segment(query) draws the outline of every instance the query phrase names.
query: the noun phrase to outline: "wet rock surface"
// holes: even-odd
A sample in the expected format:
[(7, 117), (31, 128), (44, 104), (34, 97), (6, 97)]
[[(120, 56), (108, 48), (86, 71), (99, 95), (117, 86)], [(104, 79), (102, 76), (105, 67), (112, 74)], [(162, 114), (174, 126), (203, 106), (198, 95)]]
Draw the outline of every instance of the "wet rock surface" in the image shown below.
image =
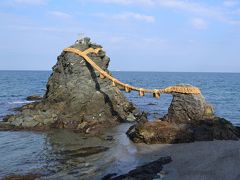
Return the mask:
[(153, 143), (167, 143), (165, 144), (178, 143), (191, 142), (193, 141), (192, 132), (191, 130), (183, 126), (182, 127), (175, 124), (170, 123), (162, 121), (157, 120), (153, 122), (150, 122), (142, 123), (132, 126), (127, 132), (128, 137), (129, 137), (133, 142), (138, 143), (155, 144)]
[(228, 121), (223, 118), (215, 117), (213, 107), (206, 102), (204, 98), (201, 94), (187, 94), (173, 93), (173, 99), (170, 106), (168, 110), (168, 114), (163, 117), (162, 119), (151, 122), (140, 123), (133, 126), (126, 132), (130, 139), (136, 143), (145, 143), (149, 144), (162, 143), (167, 143), (171, 144), (176, 143), (187, 143), (196, 141), (229, 140), (238, 140), (240, 137), (240, 128), (234, 126)]
[[(16, 127), (16, 129), (37, 129), (64, 128), (78, 130), (85, 133), (97, 133), (101, 132), (101, 129), (106, 128), (127, 120), (138, 120), (142, 118), (145, 119), (145, 116), (139, 111), (125, 98), (117, 87), (113, 87), (111, 82), (107, 79), (101, 79), (99, 73), (92, 68), (83, 58), (73, 53), (63, 52), (58, 56), (58, 60), (48, 81), (47, 86), (47, 90), (43, 98), (37, 97), (36, 96), (28, 97), (29, 100), (38, 100), (38, 102), (31, 103), (17, 109), (20, 112), (15, 115), (8, 116), (1, 125), (1, 130), (5, 127)], [(105, 71), (109, 71), (107, 70), (110, 60), (102, 50), (97, 54), (90, 53), (88, 56)], [(91, 43), (89, 38), (86, 38), (70, 47), (83, 51), (89, 48), (98, 48), (102, 46)]]
[(102, 178), (102, 180), (125, 180), (129, 179), (134, 180), (150, 180), (160, 178), (160, 173), (163, 168), (163, 165), (167, 164), (171, 162), (171, 157), (162, 157), (157, 160), (146, 164), (142, 166), (136, 167), (136, 169), (132, 170), (126, 174), (122, 175), (116, 177), (116, 174), (110, 174)]

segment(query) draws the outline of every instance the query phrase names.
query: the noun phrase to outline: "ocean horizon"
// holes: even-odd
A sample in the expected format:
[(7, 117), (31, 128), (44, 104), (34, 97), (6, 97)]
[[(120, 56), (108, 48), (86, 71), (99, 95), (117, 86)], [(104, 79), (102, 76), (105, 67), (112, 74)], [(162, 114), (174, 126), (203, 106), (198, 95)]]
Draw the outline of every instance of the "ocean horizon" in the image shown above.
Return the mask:
[[(231, 74), (240, 74), (240, 72), (226, 72), (210, 71), (205, 71), (207, 72), (201, 71), (142, 71), (128, 70), (130, 71), (126, 70), (111, 70), (111, 69), (108, 71), (115, 72), (136, 72), (149, 73), (147, 72), (152, 73), (216, 73)], [(0, 71), (11, 71), (9, 72), (16, 71), (33, 71), (48, 72), (52, 72), (52, 70), (36, 70), (32, 69), (26, 70), (16, 70), (12, 69), (2, 70), (0, 68)]]

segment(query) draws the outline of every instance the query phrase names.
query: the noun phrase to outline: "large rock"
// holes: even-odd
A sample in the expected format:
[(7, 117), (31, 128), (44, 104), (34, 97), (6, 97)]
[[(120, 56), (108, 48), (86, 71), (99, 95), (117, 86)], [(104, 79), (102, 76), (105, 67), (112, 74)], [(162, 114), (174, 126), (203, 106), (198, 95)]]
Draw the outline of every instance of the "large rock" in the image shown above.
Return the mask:
[(216, 117), (214, 114), (213, 107), (207, 103), (204, 98), (201, 94), (187, 94), (173, 93), (173, 99), (170, 106), (167, 114), (162, 119), (150, 122), (141, 123), (131, 126), (127, 133), (130, 139), (136, 143), (145, 143), (149, 144), (160, 143), (166, 143), (170, 144), (175, 143), (186, 143), (196, 141), (223, 140), (238, 140), (240, 137), (240, 130), (238, 127), (234, 127), (230, 122), (222, 118)]
[[(99, 73), (81, 57), (73, 53), (66, 52), (62, 52), (55, 66), (47, 84), (47, 90), (42, 100), (39, 102), (32, 103), (20, 108), (21, 113), (9, 117), (5, 119), (5, 127), (7, 123), (18, 128), (38, 129), (59, 128), (67, 128), (80, 130), (88, 133), (92, 131), (101, 131), (101, 127), (108, 127), (124, 121), (128, 119), (132, 119), (137, 120), (141, 118), (145, 118), (143, 114), (136, 109), (122, 94), (117, 87), (113, 87), (111, 83), (108, 79), (101, 79)], [(88, 56), (106, 72), (110, 61), (105, 52), (101, 50), (97, 55), (92, 53)], [(89, 38), (86, 38), (71, 46), (72, 47), (83, 51), (91, 47), (95, 49), (102, 46), (91, 43)]]
[[(164, 117), (164, 119), (170, 122), (179, 123), (185, 123), (191, 121), (196, 121), (204, 119), (210, 119), (214, 117), (214, 111), (212, 106), (206, 102), (204, 97), (200, 94), (188, 94), (172, 93), (173, 97), (171, 104), (168, 110), (168, 114)], [(179, 85), (182, 86), (191, 86), (189, 85)]]

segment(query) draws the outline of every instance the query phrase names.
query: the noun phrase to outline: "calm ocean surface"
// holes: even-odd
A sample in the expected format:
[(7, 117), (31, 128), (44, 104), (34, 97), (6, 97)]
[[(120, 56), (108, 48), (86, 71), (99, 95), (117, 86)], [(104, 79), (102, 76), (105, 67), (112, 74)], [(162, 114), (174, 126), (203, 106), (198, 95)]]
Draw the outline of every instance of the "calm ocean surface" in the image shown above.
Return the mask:
[[(119, 173), (124, 172), (126, 168), (133, 167), (141, 162), (138, 156), (136, 146), (127, 139), (125, 133), (129, 125), (124, 124), (106, 133), (115, 136), (115, 142), (107, 142), (103, 141), (104, 137), (93, 137), (87, 140), (80, 135), (64, 130), (58, 130), (46, 133), (26, 132), (0, 132), (0, 178), (9, 174), (25, 174), (31, 172), (40, 173), (54, 179), (63, 178), (71, 178), (96, 179), (109, 172), (115, 172)], [(114, 72), (113, 74), (123, 82), (137, 86), (148, 88), (163, 88), (172, 85), (182, 83), (192, 84), (201, 88), (203, 94), (208, 102), (214, 106), (216, 114), (229, 120), (236, 125), (240, 125), (240, 74), (235, 73), (169, 73), (147, 72)], [(13, 109), (29, 102), (24, 99), (30, 95), (40, 95), (44, 94), (47, 81), (51, 72), (47, 71), (0, 71), (0, 119), (5, 115), (13, 113)], [(148, 95), (140, 99), (136, 93), (131, 93), (125, 95), (141, 109), (149, 113), (149, 118), (152, 119), (163, 116), (166, 112), (171, 100), (171, 95), (162, 95), (161, 100), (157, 100)], [(99, 155), (95, 155), (88, 157), (75, 157), (60, 154), (71, 148), (77, 148), (95, 146), (99, 144), (107, 146), (111, 149)]]

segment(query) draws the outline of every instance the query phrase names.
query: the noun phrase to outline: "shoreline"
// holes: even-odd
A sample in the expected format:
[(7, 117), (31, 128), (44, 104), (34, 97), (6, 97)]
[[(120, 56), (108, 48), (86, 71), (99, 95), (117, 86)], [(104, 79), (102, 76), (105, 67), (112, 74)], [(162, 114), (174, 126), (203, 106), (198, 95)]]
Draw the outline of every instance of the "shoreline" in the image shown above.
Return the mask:
[[(88, 162), (94, 166), (87, 171), (92, 172), (91, 176), (78, 176), (78, 179), (99, 179), (110, 173), (117, 173), (118, 176), (125, 174), (139, 166), (147, 164), (158, 159), (159, 158), (169, 156), (172, 158), (172, 162), (163, 166), (164, 178), (165, 180), (184, 179), (230, 179), (236, 179), (240, 177), (239, 166), (240, 168), (240, 141), (206, 141), (181, 144), (157, 144), (153, 145), (141, 144), (135, 144), (130, 141), (125, 134), (125, 130), (131, 125), (129, 123), (123, 124), (111, 129), (102, 136), (100, 137), (93, 136), (86, 139), (71, 131), (62, 130), (52, 131), (55, 133), (49, 133), (50, 142), (52, 145), (59, 144), (57, 149), (61, 149), (61, 147), (67, 148), (70, 138), (76, 139), (71, 146), (75, 144), (81, 148), (83, 147), (76, 144), (86, 144), (83, 142), (89, 142), (89, 147), (93, 146), (102, 145), (111, 148), (105, 152), (88, 157), (91, 159), (100, 158), (97, 162), (93, 161)], [(58, 172), (53, 175), (39, 177), (42, 178), (57, 178), (59, 177), (74, 178), (74, 176), (67, 174), (72, 171), (70, 169), (64, 172)], [(108, 141), (103, 138), (108, 136), (112, 136), (114, 140)], [(81, 167), (76, 166), (76, 167), (81, 175)], [(104, 168), (100, 165), (104, 163)], [(31, 132), (35, 134), (36, 132)], [(103, 162), (103, 157), (105, 157)]]

